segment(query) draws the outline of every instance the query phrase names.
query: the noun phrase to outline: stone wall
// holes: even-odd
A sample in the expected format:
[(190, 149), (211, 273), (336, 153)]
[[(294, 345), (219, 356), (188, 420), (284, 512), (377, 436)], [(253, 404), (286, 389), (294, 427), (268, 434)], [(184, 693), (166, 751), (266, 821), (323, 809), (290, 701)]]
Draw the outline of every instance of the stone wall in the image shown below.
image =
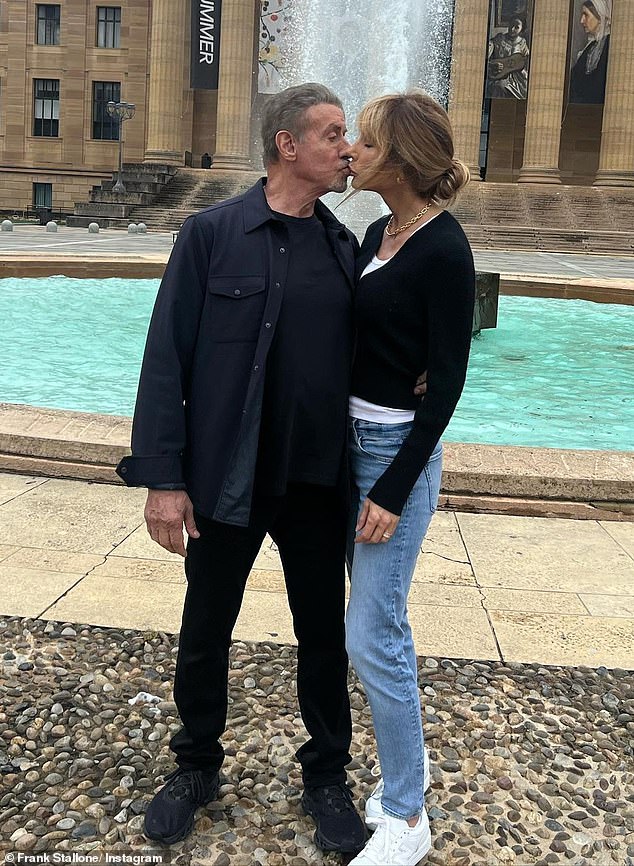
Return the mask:
[[(117, 81), (121, 83), (121, 99), (136, 104), (136, 116), (124, 125), (125, 157), (127, 161), (142, 161), (145, 143), (150, 0), (116, 0), (122, 8), (120, 48), (96, 48), (97, 8), (102, 0), (61, 0), (60, 45), (36, 45), (36, 2), (32, 0), (6, 0), (0, 39), (0, 169), (3, 181), (0, 185), (0, 209), (32, 204), (32, 182), (53, 182), (53, 208), (72, 208), (74, 200), (86, 198), (91, 186), (110, 174), (118, 162), (118, 141), (92, 140), (92, 93), (94, 81)], [(59, 137), (33, 137), (33, 80), (37, 78), (60, 79)]]
[(18, 213), (33, 206), (32, 183), (51, 183), (53, 191), (52, 206), (54, 210), (62, 210), (72, 212), (75, 202), (88, 200), (92, 186), (96, 185), (109, 176), (108, 172), (98, 173), (75, 173), (34, 171), (30, 169), (12, 170), (0, 167), (0, 210)]
[(571, 104), (567, 108), (562, 127), (560, 162), (562, 183), (568, 184), (593, 185), (599, 165), (603, 111), (603, 105), (575, 105)]
[(526, 117), (526, 102), (509, 99), (492, 100), (486, 180), (490, 182), (508, 183), (517, 181), (523, 163)]

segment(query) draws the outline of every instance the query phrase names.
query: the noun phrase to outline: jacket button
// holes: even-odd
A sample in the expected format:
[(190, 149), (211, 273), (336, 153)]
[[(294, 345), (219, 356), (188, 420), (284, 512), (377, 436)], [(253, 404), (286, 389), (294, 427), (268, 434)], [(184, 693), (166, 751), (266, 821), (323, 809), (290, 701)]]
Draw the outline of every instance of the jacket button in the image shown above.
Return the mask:
[(272, 323), (268, 322), (264, 324), (267, 329), (271, 328), (271, 324)]
[(259, 369), (259, 365), (255, 365), (253, 369), (254, 371), (258, 371)]
[(280, 288), (281, 287), (281, 283), (280, 282), (276, 282), (275, 285), (276, 288)]
[(241, 290), (239, 289), (235, 289), (234, 291), (234, 295), (238, 296), (241, 295)]
[(120, 472), (123, 476), (123, 474), (127, 474), (128, 469), (124, 466), (120, 468)]
[(287, 250), (283, 247), (281, 247), (279, 251), (280, 251), (280, 253), (284, 254), (286, 251)]

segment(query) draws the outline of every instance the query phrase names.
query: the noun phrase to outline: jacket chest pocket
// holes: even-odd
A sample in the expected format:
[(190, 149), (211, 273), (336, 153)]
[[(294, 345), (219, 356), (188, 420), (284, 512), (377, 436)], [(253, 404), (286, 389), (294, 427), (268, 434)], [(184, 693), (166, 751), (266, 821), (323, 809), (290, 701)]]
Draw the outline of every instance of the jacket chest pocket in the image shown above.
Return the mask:
[(208, 278), (208, 292), (211, 300), (210, 319), (210, 337), (215, 342), (257, 342), (267, 295), (265, 278), (258, 276), (213, 276)]

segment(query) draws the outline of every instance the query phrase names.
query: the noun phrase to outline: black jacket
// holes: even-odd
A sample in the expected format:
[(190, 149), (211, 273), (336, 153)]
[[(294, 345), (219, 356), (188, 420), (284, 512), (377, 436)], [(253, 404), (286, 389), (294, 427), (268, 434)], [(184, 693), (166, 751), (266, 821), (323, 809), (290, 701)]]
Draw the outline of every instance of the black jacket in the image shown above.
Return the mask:
[[(244, 194), (211, 207), (188, 218), (181, 229), (161, 283), (149, 329), (142, 368), (132, 430), (132, 456), (123, 458), (116, 470), (128, 486), (167, 486), (186, 489), (197, 511), (218, 521), (248, 526), (257, 457), (266, 360), (278, 320), (288, 268), (288, 234), (282, 221), (275, 219), (265, 199), (262, 180)], [(356, 239), (319, 200), (314, 211), (324, 224), (335, 254), (353, 287)]]

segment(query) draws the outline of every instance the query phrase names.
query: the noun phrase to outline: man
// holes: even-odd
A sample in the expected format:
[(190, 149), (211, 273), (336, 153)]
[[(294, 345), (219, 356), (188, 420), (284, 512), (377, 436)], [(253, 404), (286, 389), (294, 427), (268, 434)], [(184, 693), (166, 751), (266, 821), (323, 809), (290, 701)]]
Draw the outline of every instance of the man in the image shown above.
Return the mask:
[[(345, 781), (351, 734), (344, 641), (345, 461), (348, 383), (352, 346), (352, 296), (356, 240), (317, 199), (328, 191), (344, 192), (349, 174), (344, 113), (339, 99), (323, 85), (309, 84), (291, 88), (270, 98), (264, 113), (262, 135), (267, 177), (244, 194), (191, 216), (181, 229), (161, 284), (149, 330), (134, 419), (131, 455), (117, 469), (128, 485), (149, 487), (145, 515), (150, 536), (166, 549), (184, 556), (188, 585), (181, 630), (174, 694), (183, 725), (170, 744), (179, 766), (146, 810), (145, 831), (150, 838), (170, 844), (183, 838), (192, 830), (195, 810), (216, 797), (223, 752), (219, 739), (226, 726), (229, 648), (247, 577), (267, 531), (279, 547), (298, 646), (298, 692), (300, 707), (310, 738), (297, 752), (304, 778), (303, 807), (316, 823), (315, 842), (325, 850), (357, 852), (366, 836)], [(183, 524), (190, 538), (184, 550)]]

